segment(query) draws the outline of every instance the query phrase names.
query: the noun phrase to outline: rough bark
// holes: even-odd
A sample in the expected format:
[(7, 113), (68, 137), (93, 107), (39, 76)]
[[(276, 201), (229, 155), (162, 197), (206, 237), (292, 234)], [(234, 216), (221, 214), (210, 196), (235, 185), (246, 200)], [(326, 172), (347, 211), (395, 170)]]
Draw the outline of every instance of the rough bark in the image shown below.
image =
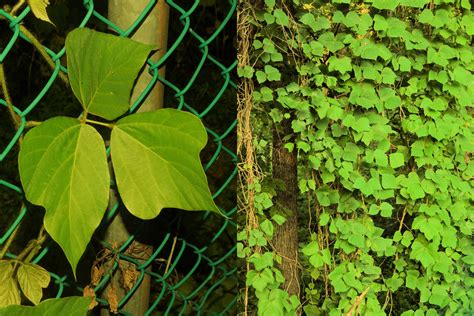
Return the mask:
[(280, 268), (285, 280), (283, 287), (290, 295), (300, 295), (300, 289), (298, 265), (298, 227), (297, 204), (298, 189), (297, 182), (297, 160), (296, 151), (290, 152), (284, 147), (283, 136), (288, 135), (292, 133), (290, 121), (285, 121), (279, 126), (279, 130), (275, 127), (273, 130), (273, 149), (272, 160), (273, 176), (276, 181), (284, 183), (284, 188), (278, 190), (275, 199), (276, 205), (287, 210), (287, 219), (285, 223), (277, 228), (272, 242), (275, 250), (282, 258), (282, 262)]

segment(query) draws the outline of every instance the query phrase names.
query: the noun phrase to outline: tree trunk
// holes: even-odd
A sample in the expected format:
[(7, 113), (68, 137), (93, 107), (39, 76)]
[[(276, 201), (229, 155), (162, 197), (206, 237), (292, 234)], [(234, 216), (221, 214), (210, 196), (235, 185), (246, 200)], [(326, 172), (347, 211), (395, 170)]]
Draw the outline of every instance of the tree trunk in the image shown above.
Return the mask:
[(284, 188), (277, 190), (277, 194), (275, 198), (275, 204), (287, 211), (285, 223), (277, 228), (273, 240), (273, 245), (276, 253), (282, 257), (282, 263), (279, 267), (285, 279), (283, 289), (291, 295), (300, 295), (300, 289), (298, 265), (298, 233), (297, 198), (298, 194), (297, 177), (297, 161), (296, 150), (290, 153), (285, 147), (281, 137), (292, 134), (291, 121), (287, 120), (281, 123), (279, 131), (275, 126), (273, 132), (273, 149), (272, 160), (273, 176), (276, 181), (284, 183)]

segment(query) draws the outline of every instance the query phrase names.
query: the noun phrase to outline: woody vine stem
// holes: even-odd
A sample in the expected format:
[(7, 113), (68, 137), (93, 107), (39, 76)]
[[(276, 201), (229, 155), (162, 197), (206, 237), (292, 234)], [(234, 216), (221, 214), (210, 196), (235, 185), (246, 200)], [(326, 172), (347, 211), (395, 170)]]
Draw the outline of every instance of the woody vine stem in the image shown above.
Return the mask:
[[(7, 78), (5, 71), (4, 64), (0, 62), (0, 84), (2, 93), (6, 102), (7, 108), (11, 119), (16, 131), (19, 129), (21, 122), (19, 115), (15, 111), (13, 104), (13, 102), (8, 89)], [(43, 224), (36, 238), (30, 241), (25, 249), (18, 255), (17, 260), (27, 263), (31, 261), (42, 248), (42, 244), (46, 241), (47, 237), (45, 230), (44, 224)], [(38, 40), (27, 28), (20, 24), (20, 30), (31, 43), (40, 53), (52, 69), (56, 67), (55, 63)], [(0, 252), (0, 260), (4, 258), (12, 244), (18, 232), (20, 225), (18, 225), (8, 238), (4, 246)], [(25, 4), (25, 0), (20, 0), (9, 13), (14, 17), (16, 13)], [(67, 78), (63, 73), (59, 72), (58, 75), (67, 86), (69, 83)], [(21, 147), (22, 135), (19, 140), (19, 144)], [(23, 209), (24, 205), (23, 203), (20, 209)], [(0, 16), (0, 19), (7, 19)], [(28, 126), (32, 124), (27, 124)]]

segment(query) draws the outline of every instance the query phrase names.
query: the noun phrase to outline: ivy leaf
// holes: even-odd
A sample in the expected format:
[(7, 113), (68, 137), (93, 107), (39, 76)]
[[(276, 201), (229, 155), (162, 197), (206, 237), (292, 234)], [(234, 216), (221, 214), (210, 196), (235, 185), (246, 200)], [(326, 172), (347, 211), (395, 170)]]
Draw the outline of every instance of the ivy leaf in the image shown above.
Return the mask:
[(288, 26), (289, 24), (289, 19), (286, 13), (281, 9), (275, 9), (273, 14), (275, 18), (276, 23), (279, 25), (284, 26)]
[(66, 39), (66, 45), (68, 73), (72, 90), (86, 111), (104, 118), (108, 120), (112, 120), (123, 114), (128, 110), (131, 93), (134, 82), (147, 57), (154, 48), (153, 46), (140, 43), (129, 39), (94, 31), (86, 28), (79, 28), (69, 33)]
[(334, 71), (334, 70), (338, 71), (342, 74), (344, 74), (347, 72), (351, 71), (352, 69), (351, 59), (347, 56), (340, 59), (334, 56), (332, 56), (328, 59), (329, 67), (329, 71)]
[(270, 81), (279, 81), (281, 78), (281, 74), (278, 69), (270, 65), (265, 65), (264, 70), (266, 75), (266, 79)]
[(474, 81), (474, 75), (472, 75), (470, 71), (466, 70), (466, 68), (458, 66), (453, 71), (453, 79), (459, 83), (463, 85), (468, 86)]
[(404, 165), (404, 157), (402, 153), (392, 153), (394, 154), (390, 154), (390, 166), (395, 169), (400, 167)]
[(141, 113), (128, 116), (118, 121), (112, 132), (111, 139), (111, 153), (118, 189), (125, 205), (130, 212), (141, 219), (150, 219), (156, 217), (163, 208), (177, 208), (190, 211), (197, 210), (219, 211), (212, 198), (204, 171), (199, 158), (199, 153), (207, 143), (207, 133), (201, 121), (195, 115), (173, 109), (162, 109), (154, 112)]
[(400, 1), (394, 0), (374, 0), (372, 4), (375, 8), (382, 10), (393, 10), (398, 6), (399, 2)]
[[(21, 298), (17, 283), (14, 277), (14, 271), (13, 262), (5, 260), (0, 260), (0, 307), (19, 304), (21, 303)], [(3, 315), (7, 316), (12, 314), (3, 314)], [(0, 315), (2, 315), (1, 310), (0, 308)]]
[(48, 22), (54, 25), (54, 23), (50, 20), (46, 9), (50, 4), (49, 0), (27, 0), (28, 5), (35, 16), (36, 17), (41, 20)]
[(22, 144), (19, 155), (19, 168), (21, 181), (27, 198), (31, 203), (45, 207), (46, 211), (44, 222), (46, 230), (56, 242), (60, 245), (72, 267), (74, 274), (78, 262), (104, 214), (108, 203), (110, 180), (104, 142), (99, 133), (92, 127), (81, 123), (76, 119), (64, 117), (55, 117), (44, 122), (27, 133)]
[(17, 276), (18, 282), (23, 293), (33, 304), (38, 305), (42, 297), (43, 293), (42, 289), (48, 287), (50, 280), (50, 276), (48, 272), (43, 268), (38, 265), (32, 264), (20, 264), (17, 271)]
[(84, 316), (87, 314), (89, 305), (92, 300), (88, 297), (73, 297), (69, 297), (52, 299), (48, 299), (33, 307), (32, 306), (12, 305), (4, 308), (0, 308), (0, 316), (8, 316), (12, 315), (19, 316), (36, 316), (57, 315), (80, 316)]
[(311, 13), (306, 13), (300, 18), (300, 22), (310, 27), (313, 32), (316, 32), (324, 29), (328, 29), (330, 28), (330, 24), (327, 18), (325, 17), (321, 17), (315, 18), (315, 16)]
[(324, 226), (328, 224), (330, 219), (330, 218), (329, 214), (324, 212), (325, 213), (321, 213), (319, 220), (319, 224), (320, 226)]

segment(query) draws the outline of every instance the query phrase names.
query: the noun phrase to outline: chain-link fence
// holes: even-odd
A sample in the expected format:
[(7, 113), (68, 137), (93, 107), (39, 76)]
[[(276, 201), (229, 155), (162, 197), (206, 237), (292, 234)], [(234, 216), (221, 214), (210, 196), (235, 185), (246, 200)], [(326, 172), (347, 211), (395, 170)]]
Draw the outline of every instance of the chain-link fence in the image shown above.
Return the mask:
[[(119, 311), (136, 291), (147, 273), (151, 278), (151, 295), (150, 306), (146, 315), (190, 314), (223, 315), (233, 310), (237, 301), (236, 286), (235, 241), (235, 222), (207, 213), (191, 214), (178, 211), (171, 211), (152, 223), (159, 226), (160, 233), (144, 233), (150, 223), (143, 221), (139, 227), (123, 244), (111, 245), (96, 235), (80, 265), (89, 270), (104, 246), (109, 248), (109, 252), (114, 254), (113, 270), (109, 270), (94, 289), (98, 296), (97, 300), (105, 308), (109, 303), (99, 295), (110, 281), (112, 274), (121, 268), (119, 262), (124, 261), (131, 263), (138, 273), (136, 282), (118, 304)], [(178, 30), (174, 35), (170, 33), (167, 52), (158, 62), (148, 61), (146, 68), (152, 78), (131, 107), (130, 112), (136, 112), (158, 80), (165, 85), (165, 105), (192, 112), (200, 117), (205, 124), (209, 135), (209, 143), (203, 154), (204, 164), (215, 200), (229, 219), (236, 213), (235, 196), (236, 155), (233, 150), (235, 137), (235, 83), (231, 80), (237, 62), (224, 63), (221, 58), (213, 56), (226, 30), (231, 27), (236, 6), (236, 0), (225, 2), (205, 1), (208, 10), (219, 6), (222, 13), (217, 22), (203, 30), (202, 26), (193, 27), (204, 10), (200, 1), (178, 3), (170, 0), (170, 26)], [(32, 16), (31, 8), (27, 7), (16, 16), (11, 16), (5, 8), (0, 10), (2, 35), (9, 32), (8, 39), (0, 49), (0, 63), (4, 64), (7, 78), (12, 82), (23, 76), (28, 83), (28, 89), (39, 89), (31, 100), (21, 102), (12, 97), (15, 111), (22, 120), (16, 131), (8, 119), (7, 102), (4, 96), (0, 101), (1, 132), (0, 145), (0, 193), (1, 199), (0, 250), (19, 226), (29, 226), (19, 230), (19, 235), (39, 229), (38, 221), (43, 214), (41, 209), (25, 202), (19, 180), (16, 162), (20, 137), (27, 127), (29, 121), (54, 115), (62, 112), (45, 109), (44, 104), (48, 104), (58, 89), (60, 73), (67, 73), (65, 66), (65, 48), (56, 51), (45, 46), (53, 70), (49, 72), (48, 77), (40, 82), (31, 79), (31, 73), (12, 73), (7, 65), (23, 57), (14, 51), (18, 45), (28, 45), (34, 50), (31, 37), (27, 35), (28, 21)], [(75, 282), (70, 271), (63, 267), (58, 267), (58, 261), (66, 261), (60, 249), (50, 239), (32, 262), (41, 264), (49, 270), (54, 281), (46, 291), (48, 297), (58, 297), (82, 294), (84, 282)], [(77, 27), (106, 28), (125, 38), (135, 31), (158, 2), (151, 0), (134, 23), (126, 29), (121, 29), (105, 17), (106, 13), (97, 9), (93, 0), (84, 0), (81, 12), (77, 11), (74, 15), (83, 17)], [(154, 241), (153, 252), (144, 260), (138, 260), (128, 251), (138, 237), (145, 234)], [(99, 230), (106, 228), (120, 207), (118, 203), (107, 212)], [(197, 62), (191, 67), (176, 67), (176, 62), (193, 56)], [(166, 65), (168, 73), (166, 79), (160, 76), (158, 70)], [(14, 259), (17, 255), (13, 246), (6, 256)]]

